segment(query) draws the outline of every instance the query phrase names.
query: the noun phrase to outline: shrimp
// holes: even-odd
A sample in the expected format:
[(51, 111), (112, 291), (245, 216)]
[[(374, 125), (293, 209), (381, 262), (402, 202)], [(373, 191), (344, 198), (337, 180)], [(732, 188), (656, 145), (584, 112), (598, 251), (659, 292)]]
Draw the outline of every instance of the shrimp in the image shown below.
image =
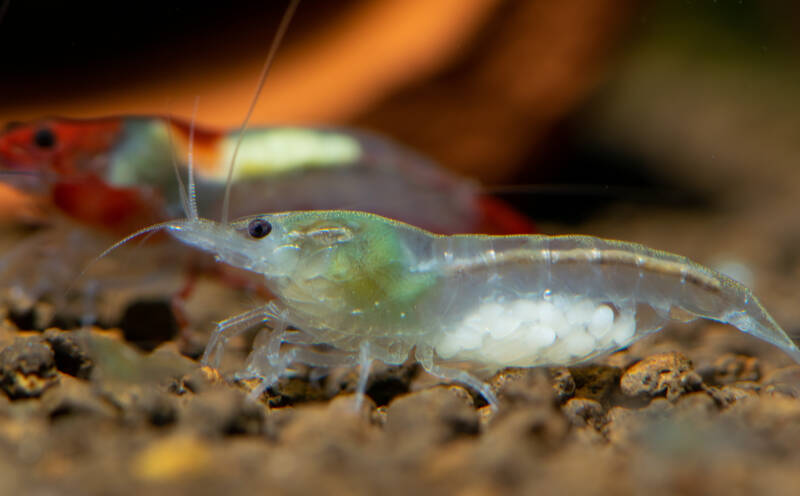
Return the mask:
[[(499, 200), (483, 193), (478, 184), (449, 172), (426, 157), (378, 135), (360, 130), (343, 128), (270, 126), (250, 129), (244, 133), (239, 151), (240, 166), (234, 179), (232, 213), (235, 217), (257, 211), (356, 208), (404, 220), (444, 234), (489, 231), (499, 234), (528, 233), (536, 231), (531, 222)], [(56, 212), (92, 230), (121, 234), (180, 215), (181, 205), (172, 164), (175, 156), (186, 156), (190, 124), (160, 116), (146, 117), (126, 116), (79, 120), (53, 118), (12, 126), (0, 135), (0, 168), (2, 180), (38, 198), (47, 212)], [(238, 132), (195, 128), (195, 170), (203, 203), (197, 207), (205, 214), (218, 211), (223, 195), (228, 164), (236, 144)], [(422, 214), (427, 209), (441, 212), (434, 218)]]
[[(182, 242), (213, 254), (219, 261), (262, 275), (275, 299), (263, 307), (223, 321), (217, 327), (205, 351), (203, 363), (217, 367), (225, 344), (231, 337), (263, 323), (273, 332), (261, 337), (248, 359), (245, 375), (262, 380), (253, 394), (257, 395), (273, 384), (290, 361), (299, 361), (309, 365), (360, 364), (364, 375), (375, 358), (388, 364), (404, 363), (411, 351), (428, 373), (476, 388), (495, 409), (499, 401), (483, 379), (506, 367), (572, 365), (619, 350), (660, 329), (668, 321), (689, 322), (697, 317), (722, 322), (775, 345), (800, 362), (800, 350), (747, 288), (726, 276), (677, 255), (626, 242), (579, 235), (549, 236), (440, 235), (374, 214), (340, 210), (270, 213), (248, 217), (226, 224), (198, 217), (165, 223), (149, 229), (165, 229)], [(302, 345), (282, 353), (281, 342), (303, 345), (328, 344), (338, 350), (335, 357), (321, 355)]]
[[(217, 261), (260, 275), (274, 299), (262, 306), (219, 322), (204, 351), (201, 363), (218, 368), (228, 340), (261, 325), (241, 376), (259, 380), (250, 397), (259, 398), (294, 361), (313, 366), (359, 365), (358, 403), (364, 395), (372, 361), (398, 365), (413, 357), (432, 375), (466, 385), (481, 394), (495, 411), (500, 402), (485, 379), (506, 367), (566, 366), (581, 363), (626, 347), (672, 321), (687, 322), (700, 318), (726, 323), (780, 348), (800, 363), (800, 349), (767, 312), (750, 290), (728, 277), (683, 257), (634, 243), (580, 235), (442, 235), (372, 213), (349, 210), (289, 211), (248, 216), (229, 223), (226, 209), (220, 222), (198, 216), (194, 195), (183, 192), (185, 219), (160, 223), (138, 231), (107, 250), (104, 254), (140, 235), (163, 229), (184, 244), (212, 254)], [(323, 354), (313, 345), (327, 344), (336, 351)], [(286, 15), (270, 53), (274, 50), (288, 21)], [(257, 90), (262, 87), (270, 60), (269, 56)], [(232, 178), (236, 161), (232, 158), (228, 175)]]

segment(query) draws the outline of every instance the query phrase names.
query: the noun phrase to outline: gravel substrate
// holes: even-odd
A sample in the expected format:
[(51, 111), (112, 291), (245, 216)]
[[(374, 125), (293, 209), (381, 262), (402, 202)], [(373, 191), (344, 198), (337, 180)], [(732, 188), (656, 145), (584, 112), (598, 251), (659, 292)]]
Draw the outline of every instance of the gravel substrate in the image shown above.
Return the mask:
[[(58, 494), (252, 494), (253, 490), (279, 494), (360, 494), (433, 493), (484, 494), (500, 491), (543, 494), (736, 494), (747, 493), (790, 494), (800, 483), (796, 467), (800, 459), (800, 368), (769, 347), (756, 347), (750, 355), (735, 350), (751, 340), (719, 325), (700, 324), (665, 333), (590, 366), (554, 369), (507, 369), (491, 380), (502, 404), (497, 415), (460, 385), (442, 385), (413, 365), (378, 369), (370, 381), (368, 402), (356, 413), (353, 370), (338, 370), (323, 378), (300, 370), (257, 402), (247, 401), (248, 384), (227, 382), (218, 373), (180, 355), (172, 342), (145, 356), (114, 331), (24, 333), (5, 326), (0, 354), (0, 493)], [(680, 344), (687, 335), (695, 336), (691, 347)]]

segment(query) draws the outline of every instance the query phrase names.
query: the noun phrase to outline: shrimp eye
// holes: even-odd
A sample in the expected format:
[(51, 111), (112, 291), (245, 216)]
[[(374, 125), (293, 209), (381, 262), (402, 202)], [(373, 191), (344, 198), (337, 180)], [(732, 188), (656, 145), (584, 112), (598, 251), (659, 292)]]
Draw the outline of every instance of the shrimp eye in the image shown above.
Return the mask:
[(251, 237), (260, 239), (266, 236), (270, 233), (272, 229), (272, 225), (268, 221), (264, 219), (254, 219), (249, 223), (248, 228), (248, 232)]
[(41, 128), (34, 134), (33, 139), (36, 146), (47, 149), (51, 148), (55, 145), (56, 139), (55, 135), (51, 129), (47, 128)]

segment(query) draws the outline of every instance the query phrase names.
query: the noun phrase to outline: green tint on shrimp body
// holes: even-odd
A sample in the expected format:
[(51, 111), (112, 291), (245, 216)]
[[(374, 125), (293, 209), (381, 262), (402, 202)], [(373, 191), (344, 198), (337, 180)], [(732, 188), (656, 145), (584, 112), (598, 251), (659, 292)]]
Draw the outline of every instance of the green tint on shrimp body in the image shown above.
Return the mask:
[(509, 366), (570, 365), (623, 348), (647, 334), (658, 330), (669, 320), (687, 321), (700, 317), (728, 323), (781, 348), (798, 361), (800, 351), (752, 295), (750, 291), (729, 278), (679, 256), (629, 243), (586, 236), (441, 236), (373, 214), (336, 210), (266, 214), (242, 219), (227, 226), (205, 220), (173, 222), (166, 227), (181, 240), (214, 253), (220, 261), (263, 274), (287, 322), (312, 338), (303, 342), (326, 343), (347, 354), (369, 349), (369, 356), (390, 363), (404, 362), (412, 348), (425, 368), (439, 375), (466, 381), (463, 372), (453, 373), (448, 367), (465, 366), (473, 373), (490, 373)]
[[(314, 327), (333, 329), (343, 333), (370, 336), (415, 333), (421, 325), (413, 309), (435, 289), (439, 276), (435, 271), (418, 271), (419, 260), (413, 242), (423, 243), (430, 237), (429, 233), (375, 215), (341, 211), (287, 213), (256, 217), (271, 223), (274, 234), (281, 233), (276, 252), (292, 253), (291, 271), (273, 281), (272, 288), (278, 298)], [(244, 231), (253, 218), (234, 224)]]

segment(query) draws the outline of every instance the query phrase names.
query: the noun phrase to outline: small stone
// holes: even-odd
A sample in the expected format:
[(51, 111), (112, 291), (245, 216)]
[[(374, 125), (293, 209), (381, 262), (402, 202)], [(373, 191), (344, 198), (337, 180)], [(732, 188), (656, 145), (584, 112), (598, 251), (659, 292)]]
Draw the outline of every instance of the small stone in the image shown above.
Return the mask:
[(193, 393), (198, 394), (215, 385), (224, 384), (224, 380), (217, 370), (206, 366), (202, 366), (194, 369), (181, 377), (175, 378), (168, 386), (168, 391), (179, 396), (188, 393)]
[(711, 364), (698, 371), (706, 382), (716, 385), (724, 385), (742, 381), (758, 381), (761, 377), (761, 369), (760, 362), (757, 358), (744, 355), (730, 353), (726, 353), (716, 358)]
[(488, 381), (490, 385), (500, 399), (501, 404), (524, 404), (529, 405), (543, 403), (548, 405), (554, 402), (560, 388), (564, 395), (570, 394), (565, 391), (574, 390), (574, 384), (568, 370), (564, 369), (565, 373), (558, 380), (552, 379), (548, 371), (542, 368), (508, 368), (499, 372)]
[[(415, 439), (419, 442), (419, 447), (427, 445), (447, 442), (457, 437), (477, 435), (480, 431), (480, 422), (479, 415), (475, 409), (471, 396), (462, 386), (452, 385), (450, 386), (438, 386), (399, 397), (388, 404), (385, 431), (389, 436), (408, 437), (413, 431)], [(410, 440), (405, 438), (404, 444)]]
[[(275, 408), (300, 404), (304, 402), (323, 401), (330, 399), (328, 392), (317, 382), (310, 381), (306, 375), (301, 376), (281, 377), (275, 383), (271, 384), (265, 393), (267, 396), (269, 406)], [(261, 380), (256, 378), (236, 381), (250, 391), (261, 385)]]
[(51, 421), (55, 422), (61, 420), (71, 418), (91, 418), (91, 422), (96, 422), (98, 418), (113, 419), (117, 417), (117, 411), (112, 405), (95, 395), (90, 384), (65, 374), (60, 379), (58, 387), (49, 389), (42, 395), (41, 402)]
[(718, 404), (708, 390), (688, 393), (681, 396), (679, 400), (675, 403), (675, 407), (679, 412), (688, 416), (694, 416), (694, 418), (706, 418), (710, 415), (718, 411)]
[(8, 395), (12, 399), (38, 397), (47, 389), (58, 382), (53, 351), (39, 336), (30, 338), (19, 338), (0, 352), (0, 386)]
[(137, 399), (136, 405), (150, 425), (157, 427), (162, 427), (171, 425), (176, 422), (178, 415), (177, 402), (174, 396), (154, 389), (144, 389)]
[(751, 389), (748, 389), (731, 385), (720, 388), (722, 391), (729, 399), (729, 403), (746, 398), (757, 397), (757, 392)]
[(653, 397), (665, 395), (669, 401), (674, 401), (685, 392), (697, 390), (702, 386), (702, 381), (698, 374), (693, 371), (691, 361), (681, 353), (673, 352), (657, 354), (647, 357), (628, 368), (622, 376), (620, 383), (623, 393), (632, 397)]
[(590, 365), (581, 367), (574, 367), (570, 369), (571, 374), (574, 379), (576, 389), (574, 395), (577, 398), (587, 398), (606, 404), (616, 391), (618, 394), (618, 386), (622, 372), (620, 368), (602, 365)]
[(215, 437), (228, 435), (247, 434), (254, 435), (266, 433), (266, 410), (263, 404), (251, 401), (247, 397), (242, 391), (223, 386), (209, 388), (199, 395), (189, 396), (180, 419), (180, 423), (206, 436)]
[(79, 340), (75, 333), (52, 328), (45, 331), (43, 335), (44, 338), (53, 350), (56, 368), (63, 373), (82, 379), (89, 379), (94, 364), (91, 359), (84, 343)]
[(562, 408), (562, 410), (567, 418), (573, 426), (580, 427), (589, 425), (599, 430), (605, 423), (605, 416), (603, 407), (600, 402), (592, 399), (582, 398), (573, 398), (566, 402)]
[(559, 402), (562, 403), (573, 397), (576, 390), (576, 385), (575, 380), (570, 370), (565, 367), (559, 367), (551, 370), (551, 376), (553, 383), (553, 388)]
[(569, 425), (566, 418), (553, 404), (547, 405), (530, 405), (525, 408), (510, 410), (499, 415), (496, 420), (492, 422), (483, 440), (484, 443), (491, 444), (493, 449), (507, 450), (509, 446), (518, 446), (522, 444), (540, 453), (552, 453), (557, 447), (561, 446), (569, 431)]
[(763, 392), (770, 395), (784, 395), (796, 398), (800, 397), (800, 366), (796, 365), (778, 369), (765, 376), (762, 382), (763, 388)]

